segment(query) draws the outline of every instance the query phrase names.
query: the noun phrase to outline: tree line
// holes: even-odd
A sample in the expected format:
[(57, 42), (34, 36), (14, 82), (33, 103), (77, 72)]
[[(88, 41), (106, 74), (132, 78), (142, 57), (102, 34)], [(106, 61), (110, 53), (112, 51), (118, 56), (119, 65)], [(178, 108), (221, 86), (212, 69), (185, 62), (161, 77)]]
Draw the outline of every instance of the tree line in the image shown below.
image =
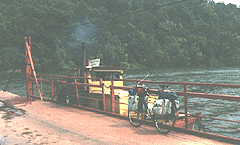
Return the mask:
[[(74, 67), (81, 67), (83, 63), (83, 46), (86, 51), (87, 58), (92, 59), (100, 58), (103, 65), (107, 65), (120, 66), (128, 68), (151, 68), (174, 67), (229, 66), (233, 66), (238, 65), (240, 56), (240, 8), (233, 4), (216, 3), (211, 0), (190, 0), (180, 3), (157, 8), (153, 7), (164, 5), (179, 1), (177, 0), (88, 0), (40, 0), (36, 1), (28, 0), (1, 0), (0, 5), (0, 66), (1, 70), (7, 70), (17, 66), (18, 69), (23, 69), (25, 65), (23, 40), (25, 36), (32, 36), (32, 52), (33, 58), (39, 58), (39, 63), (35, 64), (37, 70), (57, 70), (68, 69)], [(142, 11), (137, 13), (132, 13), (136, 11)]]

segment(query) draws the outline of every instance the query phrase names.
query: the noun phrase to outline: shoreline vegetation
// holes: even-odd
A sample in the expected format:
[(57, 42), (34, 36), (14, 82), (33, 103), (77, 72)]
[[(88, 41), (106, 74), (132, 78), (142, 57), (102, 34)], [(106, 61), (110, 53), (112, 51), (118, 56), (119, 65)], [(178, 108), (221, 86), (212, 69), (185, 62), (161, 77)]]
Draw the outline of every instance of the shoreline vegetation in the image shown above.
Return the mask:
[[(86, 59), (101, 59), (101, 65), (106, 65), (119, 66), (127, 68), (142, 69), (146, 68), (205, 67), (216, 67), (235, 66), (239, 65), (240, 53), (240, 8), (233, 4), (216, 3), (210, 0), (191, 0), (180, 3), (157, 8), (153, 9), (154, 7), (174, 3), (178, 0), (118, 0), (114, 1), (110, 0), (104, 0), (100, 1), (92, 0), (81, 0), (77, 1), (73, 0), (41, 0), (37, 1), (27, 0), (2, 0), (0, 3), (0, 32), (5, 35), (0, 40), (0, 65), (1, 71), (8, 71), (15, 67), (18, 70), (24, 70), (25, 64), (25, 56), (23, 38), (30, 35), (32, 38), (32, 57), (39, 62), (34, 64), (37, 71), (64, 70), (82, 67), (84, 49), (86, 52)], [(142, 12), (133, 13), (140, 10)]]

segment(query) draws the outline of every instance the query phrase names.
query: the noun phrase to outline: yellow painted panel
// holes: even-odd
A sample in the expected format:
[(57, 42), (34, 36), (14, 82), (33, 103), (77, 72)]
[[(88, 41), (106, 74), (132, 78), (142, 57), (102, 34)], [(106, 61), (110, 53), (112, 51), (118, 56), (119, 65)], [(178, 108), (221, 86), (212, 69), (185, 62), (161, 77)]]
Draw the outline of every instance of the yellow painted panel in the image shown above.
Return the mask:
[[(103, 82), (105, 86), (104, 91), (105, 89), (105, 94), (109, 94), (110, 92), (111, 81), (103, 81)], [(98, 93), (102, 92), (102, 88), (96, 87), (89, 87), (89, 93)], [(114, 86), (123, 86), (123, 81), (114, 81)], [(98, 81), (92, 81), (88, 84), (96, 85), (100, 85), (100, 82)]]

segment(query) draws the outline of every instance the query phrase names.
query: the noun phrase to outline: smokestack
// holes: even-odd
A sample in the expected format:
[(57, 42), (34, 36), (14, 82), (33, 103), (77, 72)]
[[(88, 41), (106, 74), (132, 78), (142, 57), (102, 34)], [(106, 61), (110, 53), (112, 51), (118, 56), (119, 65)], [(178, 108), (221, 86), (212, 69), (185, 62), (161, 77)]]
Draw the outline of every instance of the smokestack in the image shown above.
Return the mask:
[(83, 67), (87, 66), (86, 65), (85, 61), (86, 59), (86, 53), (85, 49), (84, 42), (82, 42), (82, 46), (83, 54)]

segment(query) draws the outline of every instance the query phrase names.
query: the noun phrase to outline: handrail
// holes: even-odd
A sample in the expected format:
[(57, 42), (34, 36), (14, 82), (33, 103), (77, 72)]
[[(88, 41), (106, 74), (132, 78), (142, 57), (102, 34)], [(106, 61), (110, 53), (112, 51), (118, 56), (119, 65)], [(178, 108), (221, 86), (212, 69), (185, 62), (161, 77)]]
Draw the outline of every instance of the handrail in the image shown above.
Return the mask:
[[(210, 99), (218, 99), (232, 101), (240, 101), (240, 96), (227, 95), (215, 94), (202, 93), (188, 92), (187, 90), (187, 86), (191, 85), (198, 86), (206, 86), (221, 87), (236, 88), (240, 88), (240, 85), (238, 84), (218, 84), (204, 83), (186, 82), (179, 82), (161, 81), (163, 82), (147, 81), (145, 80), (141, 82), (143, 83), (160, 84), (170, 84), (183, 85), (184, 87), (184, 91), (173, 91), (175, 92), (180, 96), (184, 96), (185, 100), (184, 99), (185, 105), (185, 128), (188, 128), (188, 99), (186, 99), (190, 96), (191, 97), (203, 98)], [(139, 82), (139, 80), (125, 79), (112, 79), (112, 81), (124, 81), (135, 82)], [(114, 88), (113, 86), (112, 88)], [(120, 88), (119, 86), (118, 88)]]
[[(50, 82), (51, 88), (50, 92), (51, 90), (51, 99), (54, 100), (54, 91), (53, 80), (51, 75), (37, 74), (35, 75), (40, 78), (36, 80), (38, 81), (36, 82), (40, 82), (40, 93), (42, 94), (43, 89), (42, 88), (43, 85), (42, 82)], [(28, 79), (31, 81), (35, 81), (35, 78), (31, 77)], [(47, 79), (43, 79), (43, 75), (45, 77), (50, 77)], [(33, 93), (33, 86), (31, 89)], [(30, 75), (33, 76), (33, 74)], [(36, 95), (31, 95), (34, 96)], [(42, 97), (41, 99), (43, 99)]]
[[(133, 79), (112, 79), (111, 82), (112, 82), (110, 86), (105, 86), (101, 78), (96, 78), (76, 77), (60, 76), (56, 76), (57, 95), (58, 93), (58, 85), (65, 85), (75, 87), (75, 95), (71, 94), (68, 95), (71, 96), (75, 97), (80, 98), (96, 100), (101, 100), (103, 103), (103, 112), (106, 112), (106, 106), (105, 93), (104, 88), (110, 88), (111, 102), (111, 113), (115, 115), (115, 103), (120, 103), (115, 100), (115, 90), (128, 90), (133, 88), (134, 87), (126, 86), (114, 86), (114, 81), (133, 82), (138, 82), (141, 80)], [(143, 83), (156, 84), (167, 84), (182, 85), (183, 87), (183, 91), (173, 91), (175, 92), (180, 96), (184, 96), (185, 120), (185, 127), (188, 128), (188, 125), (189, 115), (194, 117), (203, 118), (208, 118), (218, 120), (231, 122), (236, 123), (240, 123), (240, 121), (233, 120), (227, 119), (223, 119), (219, 118), (193, 114), (188, 114), (188, 109), (192, 109), (188, 107), (188, 103), (192, 103), (193, 102), (188, 102), (188, 97), (200, 98), (211, 99), (223, 100), (234, 101), (240, 101), (240, 96), (228, 95), (217, 94), (203, 93), (189, 92), (187, 91), (187, 87), (192, 85), (197, 86), (202, 86), (221, 87), (236, 88), (240, 88), (240, 84), (215, 84), (205, 83), (185, 82), (181, 82), (161, 81), (163, 82), (157, 81), (149, 81), (145, 80), (141, 82)], [(97, 98), (93, 98), (79, 94), (79, 88), (77, 88), (81, 86), (84, 87), (93, 87), (102, 88), (101, 92), (102, 94), (102, 99)], [(84, 80), (92, 79), (97, 80), (99, 81), (99, 85), (94, 84), (82, 83), (76, 81), (82, 79), (86, 79)], [(67, 80), (60, 81), (59, 78), (70, 79), (75, 80), (71, 82), (67, 82)], [(153, 93), (157, 92), (156, 93), (161, 90), (152, 89), (148, 89)], [(47, 80), (39, 79), (39, 81), (43, 82)], [(68, 92), (69, 94), (69, 89)]]
[[(205, 83), (189, 82), (184, 82), (168, 81), (149, 81), (145, 80), (143, 81), (142, 82), (142, 83), (146, 83), (159, 84), (168, 84), (183, 85), (187, 85), (202, 86), (206, 86), (221, 87), (236, 88), (240, 88), (240, 84), (223, 84), (215, 83), (217, 84), (213, 83)], [(133, 79), (111, 79), (114, 81), (123, 81), (134, 82), (138, 82), (141, 80)]]
[[(59, 94), (58, 89), (58, 83), (63, 84), (65, 84), (69, 86), (75, 86), (76, 96), (78, 98), (78, 102), (80, 97), (78, 93), (78, 88), (77, 88), (78, 86), (91, 87), (97, 87), (102, 89), (102, 95), (103, 107), (103, 111), (106, 111), (105, 99), (105, 95), (104, 86), (102, 78), (95, 78), (79, 77), (75, 77), (71, 76), (67, 77), (63, 76), (56, 76), (57, 88), (57, 94)], [(100, 85), (88, 84), (87, 84), (85, 80), (85, 83), (79, 83), (78, 84), (77, 79), (82, 79), (87, 80), (92, 79), (99, 80)], [(74, 82), (60, 81), (59, 82), (59, 78), (75, 79), (74, 80)], [(70, 95), (69, 88), (68, 89), (68, 95)], [(83, 97), (81, 96), (81, 98), (85, 98)], [(97, 100), (96, 98), (95, 100)]]

